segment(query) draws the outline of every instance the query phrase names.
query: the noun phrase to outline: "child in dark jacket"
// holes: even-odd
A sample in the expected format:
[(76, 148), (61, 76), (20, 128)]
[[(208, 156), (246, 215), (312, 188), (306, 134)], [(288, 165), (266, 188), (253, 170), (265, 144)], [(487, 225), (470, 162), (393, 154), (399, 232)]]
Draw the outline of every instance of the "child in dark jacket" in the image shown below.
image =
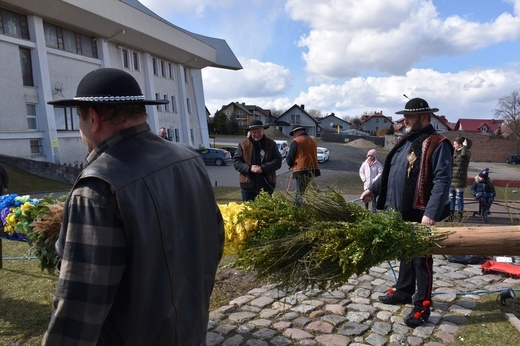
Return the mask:
[(489, 170), (490, 169), (486, 168), (478, 174), (475, 178), (475, 183), (474, 181), (471, 187), (471, 194), (478, 200), (480, 204), (480, 208), (481, 216), (486, 224), (488, 221), (488, 216), (490, 212), (490, 208), (493, 202), (496, 195), (495, 189), (489, 177)]

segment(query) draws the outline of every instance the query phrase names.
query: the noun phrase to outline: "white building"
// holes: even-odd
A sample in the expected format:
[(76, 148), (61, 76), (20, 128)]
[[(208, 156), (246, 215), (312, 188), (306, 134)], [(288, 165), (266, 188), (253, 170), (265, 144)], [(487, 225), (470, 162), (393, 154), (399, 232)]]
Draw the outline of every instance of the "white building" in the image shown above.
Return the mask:
[(153, 131), (166, 126), (173, 141), (186, 143), (194, 147), (209, 146), (209, 142), (201, 70), (206, 67), (215, 67), (239, 71), (242, 67), (225, 41), (191, 33), (169, 23), (135, 0), (0, 0), (0, 58), (3, 63), (0, 72), (0, 154), (62, 164), (66, 164), (83, 161), (87, 153), (81, 141), (75, 108), (47, 105), (48, 101), (74, 97), (78, 83), (85, 74), (97, 68), (110, 67), (122, 69), (130, 73), (139, 83), (146, 99), (166, 99), (170, 101), (169, 105), (147, 106), (149, 123)]

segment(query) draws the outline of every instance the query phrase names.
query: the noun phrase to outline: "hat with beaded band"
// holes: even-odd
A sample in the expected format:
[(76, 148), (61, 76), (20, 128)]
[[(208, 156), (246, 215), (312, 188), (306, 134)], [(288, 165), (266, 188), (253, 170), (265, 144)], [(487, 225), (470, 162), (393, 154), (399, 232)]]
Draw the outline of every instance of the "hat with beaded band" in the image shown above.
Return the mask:
[(413, 98), (407, 102), (404, 109), (400, 111), (396, 112), (396, 114), (411, 115), (430, 113), (438, 112), (440, 110), (437, 108), (430, 108), (428, 104), (424, 99), (418, 98)]
[(146, 100), (137, 82), (131, 75), (124, 71), (113, 68), (101, 68), (90, 72), (83, 77), (78, 85), (75, 98), (70, 99), (66, 99), (47, 102), (47, 104), (65, 106), (86, 106), (94, 104), (99, 105), (119, 105), (123, 104), (134, 105), (156, 105), (169, 103), (169, 100)]

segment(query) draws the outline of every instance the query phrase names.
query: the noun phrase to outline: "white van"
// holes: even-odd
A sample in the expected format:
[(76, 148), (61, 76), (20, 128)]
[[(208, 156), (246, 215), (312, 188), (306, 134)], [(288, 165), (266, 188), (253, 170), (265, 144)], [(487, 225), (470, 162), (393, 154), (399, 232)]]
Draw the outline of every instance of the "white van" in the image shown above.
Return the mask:
[(275, 142), (282, 157), (283, 158), (285, 158), (286, 157), (289, 150), (288, 142), (285, 140), (275, 140)]

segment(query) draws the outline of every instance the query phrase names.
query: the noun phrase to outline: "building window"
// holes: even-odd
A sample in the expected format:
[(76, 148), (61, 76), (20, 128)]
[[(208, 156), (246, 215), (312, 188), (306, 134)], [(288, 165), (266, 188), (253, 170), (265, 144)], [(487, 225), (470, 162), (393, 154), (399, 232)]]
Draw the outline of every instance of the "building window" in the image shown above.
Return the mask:
[(171, 102), (172, 112), (177, 113), (176, 96), (171, 96)]
[(0, 9), (0, 33), (28, 40), (30, 39), (29, 34), (28, 25), (26, 16), (4, 9)]
[[(165, 112), (170, 112), (170, 105), (169, 103), (166, 103), (164, 104)], [(169, 99), (168, 95), (165, 94), (163, 97), (163, 98), (165, 101), (169, 101)]]
[[(157, 101), (161, 100), (161, 97), (159, 93), (155, 93), (155, 98)], [(156, 106), (158, 111), (162, 111), (162, 109), (161, 104), (157, 104)]]
[(26, 104), (27, 114), (28, 129), (31, 130), (38, 130), (37, 125), (36, 110), (36, 106), (33, 104)]
[(179, 129), (177, 128), (174, 129), (175, 138), (175, 142), (179, 142), (180, 140), (180, 136)]
[(187, 98), (186, 101), (187, 108), (188, 114), (191, 114), (192, 112), (191, 107), (191, 103), (190, 98)]
[(32, 67), (31, 50), (26, 48), (19, 48), (20, 56), (20, 61), (22, 74), (23, 84), (25, 86), (34, 86), (33, 77)]
[(188, 71), (184, 66), (184, 71), (185, 83), (188, 83)]
[(174, 75), (174, 65), (172, 63), (168, 63), (169, 73), (169, 77), (173, 80), (175, 80)]
[(56, 125), (56, 129), (59, 131), (66, 131), (79, 130), (79, 122), (77, 114), (77, 107), (61, 107), (55, 106), (54, 109)]
[(133, 52), (132, 55), (133, 59), (132, 60), (133, 64), (133, 68), (135, 71), (139, 71), (139, 54), (137, 52)]
[(128, 68), (130, 67), (129, 60), (129, 54), (128, 50), (124, 49), (121, 50), (122, 58), (122, 64), (124, 68)]
[(44, 29), (46, 46), (53, 48), (98, 59), (96, 42), (92, 37), (48, 23), (44, 22)]
[(194, 130), (192, 129), (190, 129), (190, 135), (191, 143), (195, 143), (194, 134)]
[(165, 67), (165, 61), (161, 60), (160, 63), (161, 69), (161, 73), (162, 77), (166, 78), (167, 71)]
[(30, 139), (30, 145), (31, 155), (34, 156), (40, 156), (44, 154), (43, 152), (43, 148), (41, 143), (41, 139)]
[(225, 110), (224, 113), (227, 117), (228, 116), (230, 115), (230, 111), (229, 110)]
[(292, 114), (291, 117), (291, 124), (299, 124), (300, 122), (300, 115), (298, 114)]
[(154, 75), (158, 75), (158, 71), (157, 60), (156, 58), (152, 58), (152, 63), (153, 71)]

